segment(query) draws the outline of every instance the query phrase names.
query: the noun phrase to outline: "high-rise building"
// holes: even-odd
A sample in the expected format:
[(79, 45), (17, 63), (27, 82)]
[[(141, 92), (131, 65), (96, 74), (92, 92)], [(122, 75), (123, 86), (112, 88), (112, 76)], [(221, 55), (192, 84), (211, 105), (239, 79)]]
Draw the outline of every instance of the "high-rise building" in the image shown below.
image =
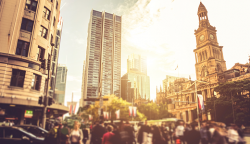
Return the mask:
[(129, 55), (129, 56), (127, 60), (127, 72), (129, 72), (135, 70), (136, 70), (143, 73), (147, 75), (147, 61), (146, 57), (141, 56), (141, 55), (136, 54), (133, 54)]
[(55, 93), (55, 101), (61, 104), (64, 104), (65, 96), (66, 83), (67, 75), (67, 70), (68, 70), (66, 66), (65, 65), (61, 65), (59, 64), (57, 68), (56, 80)]
[(109, 95), (110, 94), (114, 94), (120, 98), (121, 88), (120, 90), (121, 84), (120, 78), (121, 74), (121, 31), (122, 17), (112, 14), (105, 12), (101, 12), (94, 10), (91, 11), (88, 32), (87, 47), (86, 56), (86, 60), (84, 82), (83, 98), (95, 98), (99, 96)]
[(49, 94), (54, 98), (55, 102), (59, 103), (62, 103), (63, 105), (62, 101), (59, 102), (56, 94), (56, 90), (54, 89), (56, 89), (57, 81), (57, 72), (58, 74), (57, 70), (58, 66), (57, 67), (58, 63), (59, 53), (60, 45), (62, 30), (63, 22), (62, 17), (59, 17), (59, 18), (57, 26), (55, 41), (55, 44), (53, 53), (53, 57), (51, 61), (52, 61), (51, 68), (52, 72), (51, 76), (50, 87)]
[[(148, 75), (147, 77), (147, 62), (146, 64), (147, 59), (146, 58), (136, 54), (132, 54), (128, 57), (127, 62), (127, 73), (123, 75), (121, 79), (122, 83), (121, 85), (122, 89), (122, 93), (121, 94), (123, 99), (129, 102), (132, 102), (132, 99), (136, 100), (137, 99), (142, 99), (149, 100), (150, 98), (150, 79)], [(133, 95), (128, 94), (127, 90), (131, 90), (129, 89), (131, 88), (135, 91)]]
[[(39, 97), (46, 95), (47, 90), (52, 88), (48, 86), (50, 82), (48, 78), (48, 73), (47, 66), (52, 65), (47, 65), (48, 61), (52, 55), (54, 48), (53, 44), (55, 40), (60, 8), (61, 0), (0, 0), (0, 110), (5, 109), (5, 115), (0, 117), (0, 121), (6, 118), (11, 118), (17, 124), (31, 123), (35, 125), (42, 121), (42, 112), (43, 108), (38, 102)], [(47, 115), (56, 117), (67, 112), (68, 108), (64, 106), (56, 104), (47, 107), (50, 111)], [(28, 118), (25, 112), (33, 113), (33, 116), (29, 115)], [(53, 70), (53, 68), (51, 68), (50, 75)]]

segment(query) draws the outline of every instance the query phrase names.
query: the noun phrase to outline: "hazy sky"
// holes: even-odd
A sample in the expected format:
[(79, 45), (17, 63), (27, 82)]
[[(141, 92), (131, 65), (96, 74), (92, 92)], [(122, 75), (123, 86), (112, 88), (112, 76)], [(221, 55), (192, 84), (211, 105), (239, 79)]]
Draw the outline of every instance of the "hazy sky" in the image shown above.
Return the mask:
[[(83, 62), (86, 58), (87, 32), (90, 15), (91, 10), (105, 11), (109, 13), (114, 13), (118, 15), (122, 15), (122, 75), (126, 73), (126, 60), (129, 54), (134, 53), (143, 55), (148, 58), (148, 74), (150, 77), (150, 87), (151, 99), (155, 99), (156, 93), (156, 86), (162, 85), (162, 81), (167, 75), (178, 76), (189, 78), (189, 74), (193, 80), (196, 79), (195, 74), (195, 57), (193, 51), (196, 47), (196, 42), (194, 32), (198, 27), (198, 18), (197, 13), (200, 0), (62, 0), (61, 9), (61, 15), (63, 19), (63, 28), (59, 58), (59, 64), (67, 64), (68, 71), (65, 103), (71, 100), (72, 91), (74, 94), (74, 101), (80, 101), (81, 93)], [(247, 63), (250, 52), (250, 0), (201, 0), (208, 11), (208, 18), (211, 25), (216, 27), (217, 31), (217, 37), (219, 45), (223, 47), (224, 58), (226, 62), (227, 69), (229, 69), (236, 63)], [(174, 70), (178, 64), (179, 70)]]

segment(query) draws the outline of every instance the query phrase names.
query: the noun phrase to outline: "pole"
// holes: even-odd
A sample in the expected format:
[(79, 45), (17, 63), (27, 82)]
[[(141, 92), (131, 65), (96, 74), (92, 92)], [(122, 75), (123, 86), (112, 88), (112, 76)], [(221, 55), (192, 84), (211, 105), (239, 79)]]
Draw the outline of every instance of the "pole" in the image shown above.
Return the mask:
[(233, 102), (232, 93), (231, 91), (231, 96), (232, 106), (233, 118), (234, 123), (235, 125), (235, 120), (234, 111)]
[(133, 120), (133, 98), (132, 100), (132, 122)]
[[(42, 126), (45, 130), (46, 122), (46, 116), (48, 101), (48, 95), (49, 89), (48, 91), (49, 87), (50, 73), (51, 61), (53, 49), (54, 44), (52, 42), (51, 44), (51, 55), (49, 56), (46, 64), (47, 64), (48, 75), (46, 88), (46, 92), (44, 98), (44, 104), (43, 115), (42, 122)], [(48, 65), (49, 61), (50, 63), (48, 67)]]
[(199, 109), (198, 105), (199, 105), (197, 93), (196, 80), (195, 82), (195, 93), (197, 101), (197, 109), (198, 123), (198, 127), (200, 130), (200, 124), (199, 113)]
[(71, 111), (71, 116), (73, 116), (73, 110), (74, 112), (73, 107), (74, 109), (73, 102), (73, 93), (72, 91), (72, 95), (71, 106), (72, 106)]
[(216, 112), (215, 103), (215, 99), (214, 101), (214, 106), (215, 118), (215, 122), (216, 120)]

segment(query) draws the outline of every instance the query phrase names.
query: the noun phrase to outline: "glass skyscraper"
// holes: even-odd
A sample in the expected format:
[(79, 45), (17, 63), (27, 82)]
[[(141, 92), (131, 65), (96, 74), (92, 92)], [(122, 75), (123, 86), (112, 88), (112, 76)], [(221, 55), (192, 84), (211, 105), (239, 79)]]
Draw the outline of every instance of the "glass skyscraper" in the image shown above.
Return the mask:
[(83, 81), (83, 86), (82, 91), (83, 89), (82, 97), (83, 99), (90, 98), (95, 98), (100, 95), (102, 96), (111, 94), (115, 94), (116, 96), (120, 97), (121, 89), (120, 90), (121, 84), (120, 78), (121, 76), (121, 20), (121, 16), (119, 16), (105, 12), (101, 12), (93, 10), (92, 9), (89, 23), (87, 44), (86, 59), (85, 69)]
[(55, 93), (55, 100), (59, 103), (64, 104), (65, 94), (66, 85), (67, 73), (67, 67), (59, 64), (59, 66), (57, 68), (56, 80)]

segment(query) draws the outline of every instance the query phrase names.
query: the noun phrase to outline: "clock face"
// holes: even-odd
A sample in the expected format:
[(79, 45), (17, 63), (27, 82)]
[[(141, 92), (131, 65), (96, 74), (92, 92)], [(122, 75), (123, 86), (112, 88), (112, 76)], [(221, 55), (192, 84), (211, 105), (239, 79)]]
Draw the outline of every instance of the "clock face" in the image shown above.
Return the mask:
[(213, 39), (214, 39), (214, 36), (211, 34), (210, 33), (210, 38)]
[(200, 37), (200, 41), (203, 41), (204, 39), (204, 35), (201, 35)]

